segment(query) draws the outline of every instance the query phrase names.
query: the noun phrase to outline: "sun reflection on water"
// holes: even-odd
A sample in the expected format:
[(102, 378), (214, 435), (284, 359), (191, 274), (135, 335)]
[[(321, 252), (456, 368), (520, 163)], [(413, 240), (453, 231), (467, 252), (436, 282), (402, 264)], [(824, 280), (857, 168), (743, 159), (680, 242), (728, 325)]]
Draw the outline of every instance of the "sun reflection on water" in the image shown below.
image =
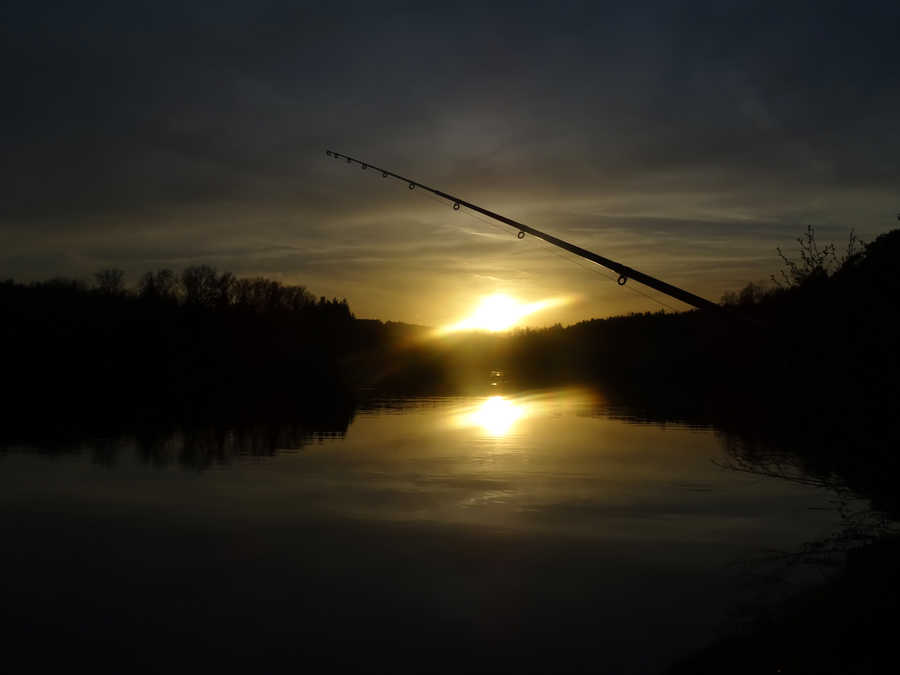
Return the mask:
[(513, 426), (515, 422), (523, 416), (525, 412), (522, 404), (518, 404), (500, 395), (488, 397), (470, 416), (470, 420), (473, 424), (481, 427), (490, 434), (496, 436), (505, 435)]
[[(452, 409), (447, 421), (453, 428), (475, 430), (483, 435), (497, 439), (519, 435), (541, 418), (558, 416), (562, 411), (573, 411), (596, 410), (600, 402), (596, 392), (575, 388), (511, 394), (498, 394), (471, 399)], [(492, 375), (502, 375), (501, 371), (492, 371)]]

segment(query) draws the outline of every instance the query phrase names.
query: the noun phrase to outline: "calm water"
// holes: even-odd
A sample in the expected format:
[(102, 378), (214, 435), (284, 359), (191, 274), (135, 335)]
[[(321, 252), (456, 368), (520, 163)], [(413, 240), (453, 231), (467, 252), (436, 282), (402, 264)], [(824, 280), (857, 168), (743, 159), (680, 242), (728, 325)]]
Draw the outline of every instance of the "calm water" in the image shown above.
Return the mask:
[(588, 391), (568, 390), (529, 395), (377, 401), (357, 413), (344, 434), (309, 434), (298, 428), (199, 432), (153, 437), (97, 439), (44, 446), (12, 445), (0, 457), (3, 604), (14, 640), (35, 666), (85, 657), (108, 665), (170, 672), (205, 667), (295, 669), (325, 657), (334, 671), (347, 666), (366, 671), (542, 671), (654, 672), (709, 641), (748, 594), (744, 563), (769, 549), (792, 550), (832, 532), (838, 520), (830, 494), (819, 488), (728, 470), (724, 438), (714, 430), (642, 421), (610, 409)]

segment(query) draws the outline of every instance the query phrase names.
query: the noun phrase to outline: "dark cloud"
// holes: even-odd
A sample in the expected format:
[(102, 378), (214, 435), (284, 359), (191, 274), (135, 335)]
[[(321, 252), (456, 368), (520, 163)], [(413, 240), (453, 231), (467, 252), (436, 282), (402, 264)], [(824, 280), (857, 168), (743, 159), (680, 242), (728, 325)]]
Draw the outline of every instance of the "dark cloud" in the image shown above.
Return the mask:
[[(437, 207), (323, 157), (327, 146), (368, 159), (531, 222), (623, 254), (700, 285), (694, 288), (714, 295), (724, 286), (766, 276), (761, 252), (791, 239), (807, 221), (871, 232), (887, 228), (900, 196), (900, 54), (895, 43), (900, 7), (894, 2), (719, 2), (567, 3), (548, 5), (461, 3), (438, 9), (415, 3), (102, 3), (20, 3), (4, 9), (2, 74), (4, 83), (0, 276), (39, 277), (61, 272), (74, 274), (117, 261), (131, 269), (203, 259), (233, 269), (295, 277), (327, 264), (311, 279), (367, 308), (366, 293), (404, 296), (393, 277), (398, 268), (425, 279), (439, 260), (451, 275), (479, 256), (493, 270), (510, 254), (462, 231)], [(678, 274), (682, 253), (707, 261)], [(408, 297), (389, 318), (413, 318)], [(551, 286), (572, 280), (560, 272)], [(578, 311), (603, 313), (596, 304)], [(470, 232), (490, 231), (468, 222)]]

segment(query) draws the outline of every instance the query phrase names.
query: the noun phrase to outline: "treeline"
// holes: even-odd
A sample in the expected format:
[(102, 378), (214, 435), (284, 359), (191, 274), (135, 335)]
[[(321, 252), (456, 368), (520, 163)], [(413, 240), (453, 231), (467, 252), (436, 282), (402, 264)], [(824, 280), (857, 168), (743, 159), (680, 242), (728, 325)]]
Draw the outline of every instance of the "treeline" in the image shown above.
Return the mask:
[(339, 428), (348, 417), (354, 392), (428, 393), (484, 391), (490, 370), (503, 370), (510, 385), (521, 388), (579, 383), (599, 385), (607, 396), (635, 406), (645, 405), (651, 417), (691, 418), (739, 431), (760, 429), (811, 441), (857, 447), (876, 465), (897, 461), (889, 435), (898, 441), (896, 414), (900, 392), (900, 229), (887, 233), (865, 246), (851, 237), (845, 251), (818, 245), (810, 228), (793, 257), (781, 253), (783, 270), (770, 285), (752, 284), (724, 298), (721, 311), (637, 314), (505, 334), (462, 334), (427, 340), (424, 327), (355, 319), (346, 300), (317, 298), (304, 288), (262, 278), (240, 279), (207, 266), (150, 272), (129, 288), (120, 270), (103, 270), (89, 283), (61, 279), (27, 284), (0, 281), (0, 347), (5, 359), (4, 408), (11, 420), (31, 416), (123, 420), (134, 414), (152, 416), (172, 409), (191, 416), (214, 410), (221, 417), (291, 409), (310, 410), (310, 419), (327, 417), (339, 409)]
[(343, 382), (338, 360), (354, 346), (353, 315), (345, 299), (315, 298), (307, 289), (262, 278), (240, 279), (205, 265), (181, 271), (161, 270), (145, 274), (133, 289), (126, 286), (120, 270), (101, 270), (90, 283), (65, 278), (22, 285), (11, 280), (0, 283), (0, 345), (5, 359), (3, 405), (10, 419), (44, 416), (49, 423), (58, 418), (104, 417), (110, 424), (132, 416), (193, 415), (233, 410), (248, 415), (301, 404), (321, 408), (345, 407), (350, 394)]
[(456, 336), (437, 343), (424, 343), (405, 357), (407, 371), (397, 368), (384, 380), (400, 388), (416, 382), (458, 387), (489, 369), (504, 369), (523, 386), (564, 382), (606, 382), (618, 391), (627, 391), (652, 399), (681, 400), (692, 406), (718, 406), (736, 399), (763, 407), (778, 403), (783, 411), (823, 404), (854, 408), (860, 400), (881, 414), (897, 394), (898, 348), (900, 340), (900, 230), (891, 231), (864, 247), (852, 238), (847, 252), (840, 256), (832, 245), (818, 249), (812, 229), (801, 240), (798, 259), (783, 256), (785, 275), (769, 288), (755, 282), (724, 297), (721, 311), (633, 314), (507, 334), (473, 334)]
[(900, 425), (896, 416), (900, 395), (900, 230), (890, 231), (864, 246), (852, 237), (845, 251), (816, 244), (814, 231), (809, 228), (792, 257), (782, 253), (783, 273), (770, 285), (754, 283), (724, 298), (721, 312), (647, 313), (585, 321), (571, 326), (522, 331), (508, 335), (473, 334), (409, 350), (384, 376), (382, 385), (398, 390), (461, 390), (484, 383), (489, 369), (503, 369), (514, 385), (522, 388), (578, 383), (598, 385), (606, 397), (636, 408), (644, 406), (650, 418), (677, 418), (712, 424), (739, 434), (781, 439), (787, 447), (805, 449), (812, 473), (839, 472), (868, 495), (880, 497), (886, 509), (900, 514), (895, 487), (900, 474)]
[[(302, 285), (287, 285), (264, 277), (238, 278), (228, 272), (220, 274), (209, 265), (186, 267), (180, 274), (170, 269), (162, 269), (145, 273), (133, 289), (126, 286), (124, 271), (113, 268), (101, 270), (94, 274), (93, 283), (75, 279), (57, 278), (49, 281), (30, 283), (26, 287), (32, 289), (67, 289), (73, 292), (119, 298), (130, 297), (149, 302), (176, 304), (196, 309), (219, 310), (230, 308), (266, 314), (290, 312), (327, 313), (353, 317), (346, 299), (327, 299), (323, 296), (318, 299)], [(5, 285), (17, 285), (10, 279)]]

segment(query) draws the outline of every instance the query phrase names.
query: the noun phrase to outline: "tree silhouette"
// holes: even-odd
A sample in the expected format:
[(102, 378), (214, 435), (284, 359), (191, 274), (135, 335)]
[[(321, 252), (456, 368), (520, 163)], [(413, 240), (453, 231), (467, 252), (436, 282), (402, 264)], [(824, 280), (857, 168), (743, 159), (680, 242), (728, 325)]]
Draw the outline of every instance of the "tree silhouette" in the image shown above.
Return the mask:
[(125, 275), (124, 271), (114, 268), (99, 270), (94, 274), (96, 289), (102, 294), (112, 296), (121, 295), (125, 293), (124, 279)]

